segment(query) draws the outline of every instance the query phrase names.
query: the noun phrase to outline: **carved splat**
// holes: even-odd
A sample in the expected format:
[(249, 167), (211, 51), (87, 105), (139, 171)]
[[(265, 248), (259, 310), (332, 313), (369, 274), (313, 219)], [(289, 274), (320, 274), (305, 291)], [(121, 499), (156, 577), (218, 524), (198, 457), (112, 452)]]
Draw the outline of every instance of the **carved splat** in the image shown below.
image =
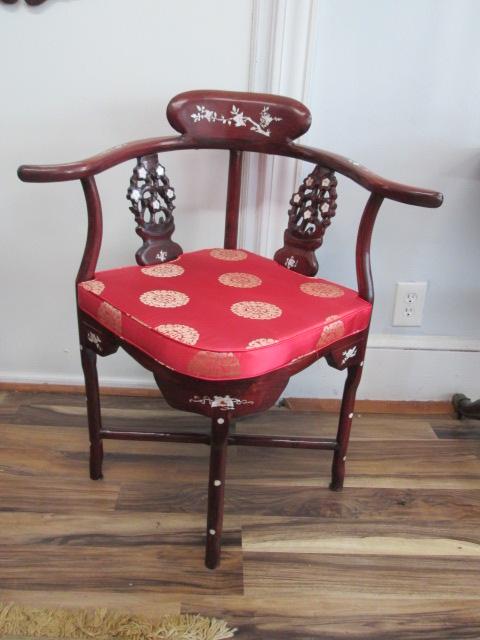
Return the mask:
[(284, 234), (284, 246), (275, 253), (274, 258), (277, 262), (287, 268), (309, 276), (315, 275), (318, 270), (318, 263), (315, 256), (315, 250), (322, 245), (325, 232), (336, 212), (337, 181), (333, 172), (318, 165), (304, 180), (298, 191), (294, 193), (290, 201), (289, 219), (287, 228)]
[(127, 197), (131, 204), (130, 211), (134, 214), (137, 225), (136, 232), (143, 239), (143, 244), (135, 254), (137, 263), (142, 266), (164, 262), (174, 259), (183, 252), (181, 246), (170, 240), (175, 228), (173, 213), (174, 208), (175, 192), (166, 175), (164, 166), (159, 163), (157, 154), (139, 157), (131, 177)]

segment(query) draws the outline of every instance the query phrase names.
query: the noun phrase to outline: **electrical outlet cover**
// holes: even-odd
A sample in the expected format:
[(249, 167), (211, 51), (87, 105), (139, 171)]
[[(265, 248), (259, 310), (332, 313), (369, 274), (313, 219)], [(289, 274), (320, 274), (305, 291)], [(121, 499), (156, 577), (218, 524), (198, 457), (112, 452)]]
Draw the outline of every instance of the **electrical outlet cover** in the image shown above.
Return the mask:
[(423, 318), (423, 313), (427, 289), (427, 282), (397, 282), (396, 291), (392, 326), (421, 326)]

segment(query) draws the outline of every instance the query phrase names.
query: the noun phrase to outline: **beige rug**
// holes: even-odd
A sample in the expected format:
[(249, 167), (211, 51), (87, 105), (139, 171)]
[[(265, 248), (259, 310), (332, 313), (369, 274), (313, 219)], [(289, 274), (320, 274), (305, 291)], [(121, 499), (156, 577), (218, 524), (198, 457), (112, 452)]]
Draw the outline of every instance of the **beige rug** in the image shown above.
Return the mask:
[(236, 629), (230, 629), (225, 621), (192, 614), (163, 616), (156, 620), (151, 620), (141, 617), (103, 609), (94, 610), (82, 609), (44, 609), (0, 603), (0, 637), (2, 638), (88, 640), (221, 640), (233, 637)]

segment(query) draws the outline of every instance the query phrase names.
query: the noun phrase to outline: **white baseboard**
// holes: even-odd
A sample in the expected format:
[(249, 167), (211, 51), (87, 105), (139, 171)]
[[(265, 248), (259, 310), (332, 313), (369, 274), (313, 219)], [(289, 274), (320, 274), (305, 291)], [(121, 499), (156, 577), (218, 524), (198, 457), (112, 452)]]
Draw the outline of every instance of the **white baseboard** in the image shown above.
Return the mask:
[[(373, 334), (370, 338), (362, 381), (357, 395), (358, 399), (383, 400), (414, 400), (437, 401), (449, 400), (453, 393), (461, 392), (472, 398), (480, 397), (480, 340), (466, 337)], [(332, 369), (323, 360), (292, 378), (284, 394), (291, 397), (341, 398), (345, 374)], [(62, 374), (46, 372), (18, 372), (0, 371), (0, 382), (30, 384), (83, 385), (83, 379), (79, 367), (79, 374)], [(110, 387), (152, 389), (156, 388), (153, 378), (146, 370), (144, 375), (131, 377), (100, 375), (101, 385)]]
[(468, 337), (427, 335), (406, 335), (384, 334), (371, 334), (369, 338), (368, 345), (369, 349), (398, 349), (430, 351), (448, 351), (471, 352), (480, 352), (480, 339)]
[[(82, 373), (65, 375), (57, 374), (44, 374), (29, 372), (9, 373), (11, 372), (0, 371), (0, 382), (14, 384), (63, 385), (68, 385), (79, 386), (84, 384), (84, 379)], [(145, 372), (145, 377), (135, 377), (105, 376), (100, 374), (99, 377), (101, 386), (124, 388), (155, 389), (157, 388), (152, 376)]]
[[(441, 401), (449, 400), (453, 393), (461, 392), (473, 398), (480, 397), (480, 340), (466, 337), (372, 334), (369, 340), (363, 377), (357, 395), (358, 399)], [(302, 372), (291, 379), (284, 395), (295, 397), (340, 398), (342, 393), (345, 374), (332, 369), (324, 361), (314, 364), (310, 370)]]

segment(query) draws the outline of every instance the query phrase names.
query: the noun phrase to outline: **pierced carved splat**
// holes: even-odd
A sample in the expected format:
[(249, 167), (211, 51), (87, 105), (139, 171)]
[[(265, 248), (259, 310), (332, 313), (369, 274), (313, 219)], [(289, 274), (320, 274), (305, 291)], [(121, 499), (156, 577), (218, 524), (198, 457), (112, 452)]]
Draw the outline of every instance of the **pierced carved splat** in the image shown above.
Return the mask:
[(137, 163), (133, 171), (127, 193), (127, 199), (131, 202), (130, 211), (134, 214), (137, 225), (136, 232), (143, 240), (143, 245), (138, 250), (135, 255), (137, 263), (142, 266), (164, 262), (174, 259), (183, 252), (181, 246), (170, 240), (175, 228), (173, 215), (175, 192), (166, 175), (164, 166), (159, 163), (157, 153), (138, 158)]
[(304, 180), (297, 192), (294, 193), (290, 201), (289, 219), (287, 228), (284, 234), (284, 246), (275, 253), (274, 257), (275, 261), (289, 269), (310, 276), (316, 275), (318, 269), (318, 263), (314, 252), (322, 245), (326, 229), (331, 223), (331, 218), (335, 215), (337, 194), (336, 189), (337, 181), (333, 172), (318, 165)]

